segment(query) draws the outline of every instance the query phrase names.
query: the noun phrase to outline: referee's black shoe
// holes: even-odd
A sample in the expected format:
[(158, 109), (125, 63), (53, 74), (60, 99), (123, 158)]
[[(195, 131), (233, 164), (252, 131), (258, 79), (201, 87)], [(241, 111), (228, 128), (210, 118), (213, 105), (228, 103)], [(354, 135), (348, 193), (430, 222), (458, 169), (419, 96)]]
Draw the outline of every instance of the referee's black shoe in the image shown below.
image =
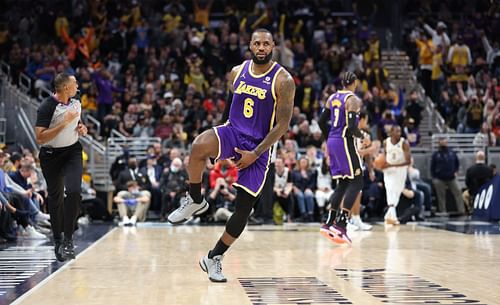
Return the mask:
[(62, 256), (65, 260), (74, 259), (75, 259), (75, 254), (73, 240), (71, 239), (64, 239), (62, 246)]
[(62, 249), (63, 249), (61, 240), (54, 240), (54, 250), (56, 258), (59, 262), (63, 262), (66, 260), (63, 255), (62, 253)]

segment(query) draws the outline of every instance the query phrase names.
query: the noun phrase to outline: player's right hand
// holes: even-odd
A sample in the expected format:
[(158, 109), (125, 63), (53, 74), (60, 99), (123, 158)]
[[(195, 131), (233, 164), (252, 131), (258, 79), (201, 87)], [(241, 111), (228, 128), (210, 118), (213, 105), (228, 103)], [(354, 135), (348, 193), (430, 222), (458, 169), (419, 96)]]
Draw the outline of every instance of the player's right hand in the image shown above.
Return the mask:
[(364, 137), (362, 140), (362, 144), (364, 148), (366, 148), (370, 146), (371, 145), (371, 141), (369, 137)]
[(67, 124), (71, 122), (80, 115), (79, 112), (74, 109), (68, 109), (68, 111), (66, 111), (64, 118)]

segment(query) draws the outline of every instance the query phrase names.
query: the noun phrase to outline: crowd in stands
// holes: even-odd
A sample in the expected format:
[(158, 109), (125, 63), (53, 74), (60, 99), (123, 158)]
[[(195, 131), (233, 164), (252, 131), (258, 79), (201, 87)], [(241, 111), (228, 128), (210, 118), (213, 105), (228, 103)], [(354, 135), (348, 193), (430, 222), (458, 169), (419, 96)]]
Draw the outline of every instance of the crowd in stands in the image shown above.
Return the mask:
[[(418, 90), (403, 92), (388, 82), (388, 73), (381, 61), (380, 40), (372, 22), (379, 8), (373, 3), (368, 16), (358, 12), (358, 6), (342, 7), (342, 1), (253, 1), (246, 3), (205, 0), (183, 1), (92, 1), (76, 0), (57, 7), (46, 3), (21, 3), (3, 11), (4, 21), (0, 26), (0, 55), (10, 65), (13, 82), (24, 72), (33, 80), (33, 95), (43, 87), (49, 88), (56, 73), (65, 72), (77, 76), (84, 116), (91, 115), (101, 122), (101, 132), (88, 120), (89, 133), (96, 139), (106, 139), (114, 128), (127, 137), (159, 137), (162, 141), (149, 148), (147, 160), (138, 160), (126, 152), (117, 161), (111, 173), (117, 192), (113, 200), (125, 225), (144, 220), (148, 208), (158, 212), (162, 221), (176, 207), (186, 187), (189, 145), (195, 136), (219, 123), (230, 94), (227, 73), (234, 66), (251, 57), (248, 44), (252, 30), (263, 27), (272, 31), (276, 44), (274, 58), (293, 75), (296, 85), (295, 107), (289, 131), (279, 144), (274, 190), (277, 200), (287, 216), (286, 220), (312, 221), (321, 219), (334, 186), (326, 177), (328, 167), (317, 119), (328, 96), (339, 88), (341, 72), (354, 71), (362, 82), (357, 94), (363, 99), (367, 128), (375, 141), (387, 138), (393, 125), (400, 125), (411, 146), (418, 146), (420, 139), (419, 127), (424, 100)], [(425, 20), (415, 17), (405, 24), (408, 30), (407, 49), (418, 69), (421, 82), (450, 127), (460, 132), (478, 133), (477, 142), (495, 145), (500, 135), (500, 87), (498, 83), (500, 52), (493, 29), (498, 25), (499, 6), (477, 7), (471, 19), (456, 19), (455, 15), (461, 8), (454, 5), (455, 1), (409, 1), (410, 12), (438, 12), (436, 18)], [(204, 191), (213, 208), (202, 220), (223, 222), (233, 210), (235, 189), (231, 185), (237, 178), (234, 164), (228, 161), (207, 165)], [(382, 173), (377, 171), (374, 176), (366, 174), (362, 203), (371, 216), (381, 215), (385, 206)], [(430, 187), (425, 187), (425, 208), (430, 209)], [(330, 14), (336, 10), (353, 12), (341, 17)]]
[[(480, 146), (495, 146), (500, 144), (500, 85), (498, 81), (500, 74), (500, 43), (497, 31), (500, 25), (500, 6), (496, 1), (409, 1), (407, 10), (409, 15), (407, 23), (406, 50), (411, 55), (413, 65), (418, 68), (419, 78), (427, 94), (431, 97), (450, 129), (460, 133), (469, 133), (476, 134), (474, 143)], [(419, 16), (433, 16), (427, 19)]]

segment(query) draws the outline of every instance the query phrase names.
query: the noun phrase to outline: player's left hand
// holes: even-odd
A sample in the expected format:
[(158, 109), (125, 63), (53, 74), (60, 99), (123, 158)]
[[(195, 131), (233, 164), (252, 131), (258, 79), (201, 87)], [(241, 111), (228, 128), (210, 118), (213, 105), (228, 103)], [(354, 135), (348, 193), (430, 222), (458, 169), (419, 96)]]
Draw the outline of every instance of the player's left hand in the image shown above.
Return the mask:
[(88, 131), (86, 126), (81, 123), (78, 123), (77, 129), (79, 136), (84, 136), (87, 134), (87, 130)]
[(251, 165), (258, 157), (258, 155), (253, 151), (242, 150), (236, 147), (235, 148), (235, 152), (241, 154), (241, 158), (236, 162), (236, 166), (238, 170), (241, 170)]

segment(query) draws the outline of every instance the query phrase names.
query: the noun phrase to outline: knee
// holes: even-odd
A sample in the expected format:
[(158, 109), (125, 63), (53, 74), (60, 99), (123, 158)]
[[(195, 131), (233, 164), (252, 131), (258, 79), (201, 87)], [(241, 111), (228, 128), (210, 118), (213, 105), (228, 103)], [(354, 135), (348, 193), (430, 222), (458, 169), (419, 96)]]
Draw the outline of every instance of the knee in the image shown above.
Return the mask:
[(202, 158), (215, 157), (218, 152), (218, 140), (216, 136), (214, 130), (210, 129), (196, 137), (192, 144), (191, 153), (191, 158), (196, 157)]

